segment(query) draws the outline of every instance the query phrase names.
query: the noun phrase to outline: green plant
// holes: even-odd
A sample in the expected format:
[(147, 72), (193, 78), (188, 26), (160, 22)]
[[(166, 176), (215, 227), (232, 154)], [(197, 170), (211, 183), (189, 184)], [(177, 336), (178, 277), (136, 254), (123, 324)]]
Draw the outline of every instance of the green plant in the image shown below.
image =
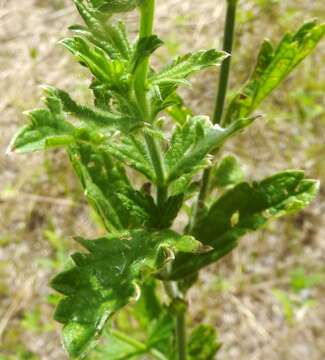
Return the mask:
[[(237, 0), (227, 0), (224, 51), (197, 51), (180, 57), (159, 71), (151, 67), (149, 59), (163, 42), (153, 33), (155, 0), (75, 0), (75, 4), (86, 25), (71, 26), (75, 36), (61, 42), (92, 75), (91, 88), (94, 98), (94, 107), (77, 104), (65, 91), (51, 87), (44, 88), (46, 108), (29, 111), (29, 124), (21, 129), (9, 145), (9, 152), (24, 153), (58, 147), (65, 148), (90, 203), (100, 217), (108, 234), (94, 241), (76, 237), (77, 242), (88, 251), (72, 254), (73, 264), (53, 279), (51, 286), (63, 295), (55, 313), (55, 319), (63, 324), (63, 343), (72, 358), (83, 358), (91, 350), (107, 322), (111, 324), (108, 336), (111, 346), (95, 355), (101, 358), (118, 359), (135, 357), (147, 354), (156, 359), (213, 359), (220, 346), (214, 329), (207, 325), (198, 326), (187, 340), (185, 321), (187, 307), (186, 292), (195, 282), (198, 272), (206, 266), (219, 260), (237, 246), (240, 238), (247, 233), (261, 228), (271, 219), (296, 212), (310, 203), (317, 193), (318, 181), (305, 179), (303, 171), (293, 170), (278, 173), (261, 181), (251, 183), (245, 182), (238, 161), (232, 156), (220, 157), (221, 145), (258, 119), (251, 115), (259, 105), (315, 47), (325, 32), (325, 26), (313, 21), (306, 23), (295, 34), (286, 34), (275, 49), (268, 40), (263, 43), (254, 72), (247, 83), (224, 112), (235, 24)], [(221, 73), (215, 111), (212, 121), (206, 116), (193, 116), (177, 92), (178, 87), (189, 85), (188, 77), (199, 71), (221, 63)], [(128, 304), (133, 304), (132, 314), (146, 332), (140, 340), (131, 338), (111, 322), (113, 316)], [(140, 13), (139, 38), (131, 42), (122, 22), (114, 23), (113, 14), (135, 9)], [(188, 225), (182, 234), (172, 230), (176, 216), (188, 207)], [(166, 304), (160, 299), (160, 283), (171, 300)], [(143, 185), (137, 188), (131, 180), (136, 173)], [(203, 177), (198, 188), (197, 177), (202, 171)], [(162, 111), (169, 115), (168, 119), (159, 117)], [(168, 129), (173, 124), (171, 136)]]

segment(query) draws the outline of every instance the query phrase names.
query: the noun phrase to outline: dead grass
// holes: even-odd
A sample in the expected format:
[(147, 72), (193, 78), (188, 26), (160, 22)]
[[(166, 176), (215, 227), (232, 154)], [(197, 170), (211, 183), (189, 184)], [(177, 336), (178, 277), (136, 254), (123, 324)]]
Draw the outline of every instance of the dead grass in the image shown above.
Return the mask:
[[(24, 121), (21, 112), (39, 105), (40, 84), (50, 84), (67, 89), (80, 97), (87, 97), (85, 75), (79, 73), (79, 68), (57, 44), (57, 40), (67, 35), (66, 27), (78, 18), (69, 0), (25, 0), (21, 2), (10, 0), (0, 0), (0, 113), (0, 293), (0, 359), (33, 359), (56, 360), (65, 358), (60, 346), (57, 329), (47, 326), (53, 309), (48, 303), (49, 290), (46, 283), (53, 272), (54, 263), (43, 265), (47, 257), (54, 259), (58, 252), (57, 247), (46, 240), (45, 231), (53, 231), (71, 247), (72, 242), (67, 239), (74, 233), (95, 236), (97, 231), (63, 154), (59, 152), (22, 157), (5, 157), (4, 152), (13, 133)], [(324, 188), (318, 200), (302, 214), (283, 222), (274, 223), (262, 234), (255, 234), (244, 239), (239, 249), (219, 264), (202, 273), (200, 287), (191, 291), (190, 299), (194, 321), (208, 321), (219, 329), (223, 345), (219, 360), (233, 359), (252, 360), (323, 360), (325, 356), (325, 284), (319, 284), (297, 295), (293, 293), (289, 275), (293, 269), (303, 267), (307, 273), (325, 273)], [(270, 114), (226, 148), (241, 157), (251, 178), (257, 179), (276, 170), (299, 167), (305, 169), (308, 174), (324, 180), (325, 131), (324, 112), (324, 42), (313, 57), (305, 62), (260, 111)], [(325, 3), (321, 0), (256, 1), (241, 0), (232, 85), (236, 89), (246, 79), (259, 44), (265, 35), (277, 40), (283, 32), (314, 16), (325, 17)], [(222, 1), (167, 0), (158, 2), (157, 32), (165, 40), (170, 55), (195, 48), (220, 47), (223, 11)], [(211, 113), (214, 94), (215, 72), (207, 72), (195, 80), (194, 90), (187, 91), (187, 98), (197, 112)], [(286, 320), (282, 306), (275, 296), (273, 289), (283, 290), (297, 301), (292, 322)], [(39, 308), (40, 316), (34, 328), (26, 319), (26, 315)], [(316, 302), (314, 307), (299, 306), (308, 298)], [(167, 52), (159, 52), (158, 62), (166, 61)], [(132, 16), (129, 20), (134, 28), (136, 20)], [(304, 109), (306, 98), (311, 102)], [(321, 108), (314, 116), (312, 110)], [(36, 356), (28, 355), (28, 350)]]

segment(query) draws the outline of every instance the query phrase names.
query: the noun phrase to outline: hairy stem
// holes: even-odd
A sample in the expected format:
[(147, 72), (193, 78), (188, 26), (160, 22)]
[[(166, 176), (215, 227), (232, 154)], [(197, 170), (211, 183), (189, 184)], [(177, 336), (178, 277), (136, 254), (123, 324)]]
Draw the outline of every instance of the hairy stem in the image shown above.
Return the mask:
[[(213, 115), (213, 124), (222, 124), (223, 115), (228, 86), (231, 61), (231, 55), (223, 61), (221, 68), (215, 107)], [(226, 20), (225, 22), (224, 33), (223, 50), (232, 55), (235, 27), (236, 13), (238, 0), (227, 0)], [(193, 229), (202, 212), (206, 198), (209, 192), (209, 186), (211, 174), (211, 168), (204, 170), (198, 199), (193, 210), (193, 215), (191, 220), (189, 230)]]
[[(144, 121), (151, 122), (150, 105), (147, 96), (147, 80), (149, 68), (149, 56), (141, 62), (136, 72), (134, 82), (135, 93), (141, 112), (144, 117)], [(155, 4), (155, 0), (144, 0), (140, 8), (140, 28), (139, 35), (140, 39), (152, 35), (153, 29), (154, 16)]]
[[(145, 139), (150, 156), (152, 164), (155, 170), (158, 185), (157, 188), (157, 205), (161, 208), (164, 204), (168, 194), (167, 189), (164, 185), (165, 176), (165, 172), (163, 164), (161, 151), (159, 143), (156, 140), (150, 133), (145, 132)], [(147, 94), (147, 82), (149, 67), (149, 55), (139, 66), (136, 72), (134, 82), (135, 95), (142, 115), (145, 122), (151, 123), (153, 119), (151, 114), (150, 103)], [(139, 33), (140, 39), (152, 35), (153, 29), (155, 4), (155, 0), (144, 0), (140, 8), (140, 31)]]
[[(168, 196), (168, 189), (165, 185), (165, 173), (160, 146), (154, 137), (149, 132), (145, 132), (145, 139), (150, 156), (157, 178), (157, 206), (162, 209)], [(134, 85), (138, 104), (144, 117), (144, 121), (152, 123), (150, 104), (147, 95), (147, 80), (149, 68), (149, 57), (143, 61), (135, 75)], [(140, 8), (140, 38), (151, 36), (153, 29), (153, 24), (155, 4), (155, 0), (144, 0)], [(186, 331), (185, 326), (185, 309), (180, 309), (182, 310), (176, 309), (176, 340), (178, 356), (178, 360), (186, 360), (186, 340), (185, 335)], [(180, 293), (178, 289), (177, 283), (165, 283), (165, 288), (168, 295), (170, 296), (172, 303), (179, 301), (180, 297)]]

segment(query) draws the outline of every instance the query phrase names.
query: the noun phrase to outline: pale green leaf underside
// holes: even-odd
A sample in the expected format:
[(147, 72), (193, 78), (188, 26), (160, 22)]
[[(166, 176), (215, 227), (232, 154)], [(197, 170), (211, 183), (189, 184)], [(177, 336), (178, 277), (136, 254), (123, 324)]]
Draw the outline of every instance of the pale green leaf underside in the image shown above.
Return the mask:
[(56, 310), (55, 316), (56, 320), (64, 324), (63, 335), (63, 342), (67, 350), (72, 357), (83, 357), (91, 348), (94, 342), (100, 334), (108, 318), (115, 312), (137, 297), (140, 290), (139, 286), (144, 279), (164, 265), (170, 251), (192, 252), (198, 248), (199, 243), (190, 236), (182, 236), (169, 230), (158, 232), (142, 230), (132, 230), (94, 240), (77, 239), (90, 253), (76, 253), (72, 256), (75, 266), (55, 277), (52, 282), (52, 287), (65, 296), (60, 302)]
[(235, 97), (232, 101), (227, 112), (224, 124), (228, 124), (240, 118), (249, 116), (266, 97), (281, 83), (302, 60), (310, 54), (325, 34), (325, 23), (318, 25), (316, 21), (312, 21), (305, 24), (294, 34), (286, 34), (275, 50), (269, 40), (265, 40), (260, 51), (256, 67), (251, 77), (246, 85)]

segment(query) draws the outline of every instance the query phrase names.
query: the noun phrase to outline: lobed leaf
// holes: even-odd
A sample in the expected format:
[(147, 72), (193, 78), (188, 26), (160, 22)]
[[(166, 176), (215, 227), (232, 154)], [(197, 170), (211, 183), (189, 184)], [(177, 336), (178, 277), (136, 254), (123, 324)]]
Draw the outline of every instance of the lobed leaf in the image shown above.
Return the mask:
[(215, 249), (204, 254), (190, 257), (180, 254), (173, 264), (173, 273), (171, 278), (176, 279), (184, 277), (218, 260), (227, 254), (237, 245), (239, 238), (243, 236), (250, 231), (254, 231), (266, 225), (269, 220), (297, 212), (310, 204), (317, 194), (319, 185), (317, 181), (304, 178), (304, 173), (301, 171), (285, 171), (272, 176), (260, 182), (255, 182), (251, 184), (245, 182), (237, 185), (223, 194), (220, 198), (216, 200), (201, 218), (193, 230), (192, 234), (200, 241), (204, 244), (211, 246)]
[(72, 357), (84, 357), (91, 348), (102, 331), (107, 319), (138, 295), (139, 285), (151, 274), (157, 271), (162, 264), (159, 255), (164, 248), (168, 248), (172, 251), (193, 251), (197, 248), (198, 244), (194, 239), (188, 236), (182, 236), (169, 230), (157, 232), (142, 230), (134, 230), (119, 233), (95, 240), (85, 240), (78, 237), (77, 241), (88, 250), (89, 254), (75, 253), (72, 257), (75, 265), (70, 269), (57, 275), (52, 282), (52, 287), (65, 296), (60, 302), (55, 313), (55, 319), (63, 324), (63, 344)]
[(310, 54), (325, 34), (325, 23), (319, 24), (315, 21), (306, 22), (295, 34), (286, 34), (275, 50), (268, 40), (264, 41), (259, 54), (256, 67), (250, 79), (244, 87), (234, 98), (230, 104), (225, 119), (225, 124), (229, 124), (241, 117), (248, 117), (259, 105), (291, 72), (304, 58)]
[(94, 108), (90, 108), (83, 105), (80, 105), (73, 100), (68, 93), (62, 90), (51, 87), (46, 87), (46, 93), (50, 96), (57, 99), (61, 102), (62, 109), (69, 114), (73, 115), (75, 117), (87, 126), (93, 127), (94, 129), (99, 128), (110, 130), (119, 130), (126, 133), (130, 131), (140, 125), (139, 121), (129, 116), (114, 112), (105, 111), (100, 109)]
[(173, 135), (170, 146), (166, 154), (167, 181), (172, 182), (179, 178), (182, 185), (177, 184), (173, 186), (177, 189), (183, 187), (193, 176), (196, 172), (209, 165), (207, 161), (207, 155), (217, 148), (221, 147), (226, 140), (252, 123), (254, 119), (241, 119), (227, 128), (222, 128), (217, 125), (212, 125), (207, 117), (201, 116), (197, 116), (188, 119), (184, 125), (177, 127)]
[(212, 66), (220, 65), (223, 60), (228, 56), (226, 53), (212, 49), (210, 50), (204, 50), (191, 53), (185, 55), (180, 57), (160, 72), (156, 74), (152, 74), (150, 78), (150, 82), (154, 85), (162, 85), (166, 86), (182, 84), (187, 84), (185, 79), (191, 75), (199, 71)]
[(180, 57), (171, 64), (166, 67), (159, 73), (152, 72), (149, 77), (150, 89), (150, 96), (152, 104), (152, 110), (155, 115), (169, 107), (181, 104), (181, 99), (175, 92), (179, 85), (189, 85), (187, 78), (193, 74), (208, 67), (219, 65), (228, 55), (225, 53), (213, 49), (205, 51), (199, 51)]
[(126, 165), (130, 167), (135, 169), (144, 175), (153, 182), (157, 182), (155, 171), (150, 159), (150, 155), (146, 144), (135, 136), (131, 135), (127, 136), (121, 136), (121, 141), (119, 142), (114, 138), (111, 139), (111, 141), (107, 141), (103, 147), (105, 151)]
[(107, 230), (115, 232), (123, 229), (127, 229), (150, 225), (155, 217), (157, 210), (151, 197), (133, 189), (129, 181), (123, 168), (117, 164), (110, 158), (106, 152), (89, 144), (79, 143), (74, 146), (69, 148), (70, 159), (85, 191), (87, 197), (101, 218)]
[(78, 60), (90, 70), (93, 75), (103, 83), (108, 85), (113, 90), (120, 92), (128, 92), (128, 84), (127, 63), (125, 60), (116, 58), (112, 60), (108, 56), (100, 47), (96, 46), (91, 47), (90, 44), (81, 37), (77, 36), (73, 38), (67, 38), (61, 41), (61, 42), (71, 53), (75, 55)]
[(74, 126), (68, 123), (65, 119), (62, 110), (62, 104), (54, 97), (48, 96), (45, 101), (48, 108), (46, 109), (37, 109), (27, 112), (30, 121), (28, 125), (23, 127), (15, 136), (12, 140), (8, 148), (7, 152), (27, 153), (54, 147), (70, 145), (74, 140), (76, 130)]
[(104, 51), (113, 59), (120, 57), (127, 60), (132, 57), (133, 49), (128, 38), (128, 36), (123, 23), (119, 22), (115, 25), (108, 24), (106, 20), (107, 16), (105, 16), (96, 8), (81, 0), (74, 0), (77, 8), (86, 25), (86, 27), (75, 25), (69, 28), (83, 37)]

